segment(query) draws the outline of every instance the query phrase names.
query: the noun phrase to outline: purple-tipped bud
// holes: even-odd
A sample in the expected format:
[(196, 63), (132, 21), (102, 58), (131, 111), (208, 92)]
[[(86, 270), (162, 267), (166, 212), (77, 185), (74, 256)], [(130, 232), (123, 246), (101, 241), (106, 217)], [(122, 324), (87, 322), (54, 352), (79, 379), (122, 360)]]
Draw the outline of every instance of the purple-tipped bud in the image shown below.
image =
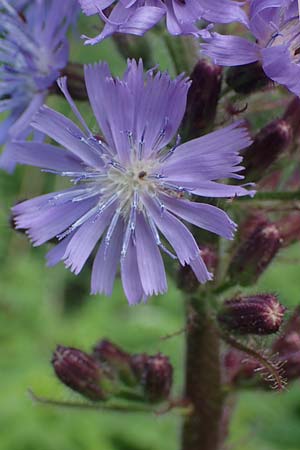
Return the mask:
[(107, 340), (102, 340), (94, 347), (93, 352), (93, 357), (102, 364), (106, 364), (114, 373), (120, 380), (126, 384), (131, 386), (137, 384), (137, 378), (135, 375), (133, 367), (131, 360), (131, 356), (116, 345), (111, 342)]
[(73, 390), (78, 392), (87, 398), (94, 401), (103, 400), (107, 399), (107, 392), (104, 387), (105, 383), (105, 379), (111, 383), (111, 380), (105, 372), (101, 368), (99, 364), (92, 357), (78, 349), (66, 347), (59, 345), (56, 349), (53, 355), (52, 362), (53, 367), (57, 376), (62, 382)]
[(245, 168), (245, 174), (248, 179), (252, 181), (258, 181), (265, 176), (266, 171), (276, 160), (281, 153), (288, 148), (292, 141), (292, 127), (288, 122), (282, 119), (278, 119), (273, 121), (266, 126), (255, 136), (253, 144), (249, 147), (246, 150), (243, 154), (243, 164)]
[(187, 132), (190, 138), (194, 138), (200, 136), (206, 131), (210, 129), (215, 119), (222, 80), (222, 68), (207, 60), (200, 60), (195, 66), (191, 75), (192, 84), (188, 93), (185, 121), (187, 128)]
[(259, 62), (257, 62), (239, 66), (235, 66), (228, 69), (226, 75), (226, 83), (237, 93), (246, 95), (268, 86), (270, 82), (269, 78), (265, 74), (264, 70)]
[(284, 306), (280, 304), (276, 296), (271, 294), (261, 294), (253, 296), (246, 296), (225, 301), (217, 317), (220, 325), (230, 332), (234, 332), (241, 335), (247, 334), (266, 335), (276, 333), (279, 329), (283, 320), (285, 310)]
[(265, 270), (274, 258), (281, 246), (281, 238), (280, 233), (276, 225), (272, 223), (270, 223), (263, 226), (257, 226), (247, 239), (241, 242), (237, 248), (229, 267), (229, 275), (231, 280), (243, 286), (247, 286), (253, 284)]
[(169, 396), (172, 384), (173, 368), (170, 363), (169, 358), (159, 353), (157, 355), (151, 356), (144, 354), (134, 355), (132, 358), (133, 365), (135, 369), (136, 374), (143, 386), (144, 394), (147, 400), (151, 402), (159, 402), (167, 399)]

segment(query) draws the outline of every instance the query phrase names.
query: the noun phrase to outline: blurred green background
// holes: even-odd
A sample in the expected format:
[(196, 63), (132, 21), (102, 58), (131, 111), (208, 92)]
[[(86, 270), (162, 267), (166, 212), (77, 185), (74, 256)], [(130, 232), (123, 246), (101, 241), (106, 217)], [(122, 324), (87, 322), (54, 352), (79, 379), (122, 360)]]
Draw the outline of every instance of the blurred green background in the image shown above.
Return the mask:
[[(32, 248), (25, 236), (12, 230), (9, 225), (9, 207), (16, 201), (56, 189), (61, 182), (51, 175), (41, 173), (36, 169), (21, 167), (12, 177), (1, 172), (0, 183), (0, 224), (1, 228), (0, 251), (0, 378), (0, 450), (177, 450), (180, 432), (180, 417), (174, 413), (161, 416), (146, 414), (123, 414), (82, 411), (49, 407), (32, 403), (27, 391), (32, 388), (37, 394), (60, 400), (79, 400), (77, 396), (64, 387), (55, 379), (50, 362), (52, 353), (58, 343), (78, 347), (88, 351), (99, 338), (106, 337), (119, 344), (129, 351), (154, 353), (161, 351), (169, 355), (175, 367), (175, 394), (180, 395), (183, 382), (184, 334), (162, 341), (162, 336), (180, 329), (184, 323), (184, 308), (181, 294), (169, 279), (169, 293), (163, 297), (150, 299), (146, 305), (129, 308), (118, 281), (112, 298), (89, 296), (90, 267), (86, 267), (78, 278), (71, 274), (61, 265), (50, 269), (45, 267), (44, 255), (50, 246), (45, 244), (42, 248)], [(296, 382), (282, 394), (274, 392), (243, 392), (237, 404), (231, 428), (229, 448), (239, 450), (300, 450), (300, 383)], [(282, 302), (290, 308), (300, 302), (299, 285), (300, 265), (299, 261), (300, 251), (298, 244), (286, 251), (281, 253), (277, 260), (262, 278), (255, 291), (267, 290), (278, 293)], [(102, 59), (109, 61), (114, 73), (119, 73), (126, 65), (111, 41), (94, 48), (84, 49), (81, 41), (75, 35), (72, 46), (72, 61), (92, 62)], [(156, 50), (157, 60), (163, 67), (173, 72), (172, 63), (165, 48), (155, 42), (156, 36), (152, 34), (151, 41)], [(48, 103), (69, 115), (68, 109), (61, 98), (50, 98)]]

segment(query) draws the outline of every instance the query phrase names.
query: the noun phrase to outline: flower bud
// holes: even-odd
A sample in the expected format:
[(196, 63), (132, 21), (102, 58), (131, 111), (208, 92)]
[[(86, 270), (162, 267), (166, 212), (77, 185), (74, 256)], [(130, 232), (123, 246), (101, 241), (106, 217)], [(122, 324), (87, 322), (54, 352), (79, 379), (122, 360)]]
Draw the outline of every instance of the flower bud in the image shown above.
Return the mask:
[(237, 93), (246, 95), (268, 86), (270, 82), (269, 78), (265, 74), (260, 63), (258, 62), (248, 64), (239, 66), (235, 66), (228, 69), (226, 75), (226, 83)]
[(295, 242), (300, 240), (300, 212), (293, 212), (293, 213), (286, 215), (279, 220), (276, 224), (280, 232), (281, 237), (282, 241), (281, 243), (282, 247), (286, 247)]
[(131, 360), (131, 356), (125, 352), (119, 347), (111, 342), (107, 340), (102, 340), (94, 347), (93, 352), (93, 357), (102, 364), (106, 364), (114, 373), (120, 380), (126, 384), (131, 386), (137, 383), (137, 379), (134, 372)]
[(217, 317), (220, 325), (230, 332), (234, 332), (241, 335), (247, 334), (266, 335), (276, 333), (279, 329), (282, 323), (285, 309), (279, 302), (276, 296), (269, 294), (260, 294), (253, 296), (246, 296), (225, 301)]
[(189, 90), (187, 100), (187, 107), (186, 111), (185, 122), (187, 125), (187, 132), (190, 138), (194, 138), (203, 134), (206, 130), (210, 128), (213, 123), (215, 118), (222, 80), (222, 68), (213, 64), (212, 62), (202, 59), (196, 64), (191, 75), (192, 84)]
[(78, 392), (87, 398), (94, 401), (106, 399), (108, 394), (107, 388), (112, 382), (111, 377), (101, 369), (100, 365), (89, 355), (75, 348), (70, 348), (58, 345), (53, 355), (52, 362), (53, 367), (57, 376), (62, 382), (73, 390)]
[(251, 146), (247, 148), (243, 154), (243, 164), (245, 168), (245, 176), (252, 181), (259, 181), (265, 174), (267, 169), (275, 162), (278, 157), (292, 142), (292, 129), (291, 125), (281, 118), (273, 121), (263, 128), (261, 130), (255, 137)]
[(270, 223), (263, 226), (257, 226), (247, 239), (241, 242), (236, 251), (229, 266), (228, 274), (232, 281), (243, 286), (247, 286), (256, 282), (256, 281), (272, 261), (281, 246), (281, 237), (278, 229), (275, 224)]
[(143, 386), (144, 394), (147, 400), (151, 402), (159, 402), (167, 399), (169, 396), (172, 384), (173, 369), (168, 357), (167, 357), (159, 353), (157, 355), (149, 356), (145, 354), (135, 355), (132, 358), (136, 373)]

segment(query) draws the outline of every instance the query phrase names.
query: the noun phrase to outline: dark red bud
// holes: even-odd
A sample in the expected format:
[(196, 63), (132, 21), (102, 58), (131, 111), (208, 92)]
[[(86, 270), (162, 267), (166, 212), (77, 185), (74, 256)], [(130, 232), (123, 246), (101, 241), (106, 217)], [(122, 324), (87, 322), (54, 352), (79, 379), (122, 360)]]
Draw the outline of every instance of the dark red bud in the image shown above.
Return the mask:
[(167, 399), (169, 396), (172, 384), (173, 369), (170, 363), (169, 358), (159, 353), (159, 354), (153, 356), (149, 356), (145, 354), (135, 355), (132, 358), (136, 373), (142, 384), (144, 390), (144, 394), (147, 400), (151, 402), (159, 402)]
[(263, 226), (257, 226), (247, 239), (241, 242), (238, 246), (229, 267), (229, 273), (230, 279), (240, 285), (245, 286), (253, 284), (265, 270), (274, 258), (281, 246), (281, 238), (280, 233), (276, 225), (272, 223), (270, 223)]
[(218, 101), (220, 93), (222, 78), (222, 68), (213, 64), (212, 62), (205, 60), (200, 60), (195, 66), (191, 75), (192, 84), (188, 93), (186, 114), (185, 119), (186, 129), (189, 138), (194, 138), (201, 135), (211, 127), (215, 119)]
[(225, 301), (217, 317), (220, 325), (230, 332), (234, 332), (241, 335), (247, 334), (266, 335), (276, 333), (279, 329), (283, 320), (285, 310), (284, 306), (280, 304), (276, 296), (271, 294), (260, 294), (253, 296), (246, 296)]
[(289, 123), (282, 119), (277, 119), (265, 126), (255, 137), (252, 145), (246, 149), (243, 155), (243, 165), (245, 168), (245, 174), (248, 179), (255, 182), (265, 176), (267, 170), (276, 160), (281, 153), (288, 148), (292, 141), (292, 129)]
[(78, 392), (87, 398), (94, 401), (100, 400), (104, 400), (107, 396), (101, 385), (102, 379), (105, 375), (98, 364), (95, 359), (80, 350), (74, 348), (70, 348), (59, 345), (53, 354), (52, 363), (54, 369), (57, 376), (65, 385)]

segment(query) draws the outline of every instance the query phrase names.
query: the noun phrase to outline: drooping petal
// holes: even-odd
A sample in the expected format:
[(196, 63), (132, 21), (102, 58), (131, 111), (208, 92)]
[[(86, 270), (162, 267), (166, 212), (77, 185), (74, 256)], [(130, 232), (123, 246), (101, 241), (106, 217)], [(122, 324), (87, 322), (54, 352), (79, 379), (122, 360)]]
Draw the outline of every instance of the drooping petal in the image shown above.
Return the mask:
[(97, 218), (93, 217), (81, 226), (75, 234), (69, 243), (63, 256), (66, 266), (77, 275), (82, 269), (85, 263), (105, 230), (109, 224), (114, 212), (115, 205), (113, 204), (105, 210), (101, 215), (97, 216)]
[(247, 131), (243, 126), (243, 122), (237, 122), (228, 126), (196, 139), (187, 142), (179, 146), (173, 155), (163, 164), (161, 172), (163, 176), (171, 180), (179, 179), (181, 183), (189, 182), (190, 183), (196, 182), (197, 183), (206, 180), (214, 180), (233, 177), (234, 178), (243, 178), (235, 173), (243, 169), (240, 165), (242, 158), (239, 154), (240, 150), (248, 147), (252, 142)]
[(206, 40), (208, 42), (201, 45), (201, 51), (204, 55), (208, 56), (213, 60), (215, 64), (223, 66), (236, 66), (251, 63), (260, 60), (260, 47), (256, 44), (242, 37), (226, 35), (221, 35), (214, 32), (211, 38)]
[(144, 293), (138, 266), (136, 248), (131, 237), (128, 247), (127, 251), (126, 256), (121, 259), (121, 273), (123, 288), (126, 296), (130, 305), (134, 305), (139, 303), (146, 298)]
[(76, 203), (69, 202), (65, 204), (54, 206), (40, 210), (28, 210), (23, 206), (23, 213), (19, 212), (22, 210), (22, 203), (17, 205), (13, 209), (16, 228), (26, 229), (28, 235), (32, 241), (34, 246), (38, 246), (53, 238), (65, 230), (78, 219), (95, 205), (95, 199), (92, 198), (81, 202)]
[(116, 226), (109, 245), (106, 245), (105, 239), (102, 240), (94, 261), (93, 265), (91, 281), (91, 293), (93, 294), (102, 293), (108, 296), (112, 294), (113, 286), (116, 274), (118, 264), (120, 260), (122, 242), (124, 226), (122, 220), (119, 220)]
[(136, 235), (136, 247), (138, 267), (143, 289), (146, 295), (157, 295), (166, 292), (167, 288), (167, 284), (165, 271), (161, 255), (150, 228), (142, 214), (137, 215), (135, 235)]
[(22, 164), (30, 165), (47, 169), (62, 171), (81, 171), (84, 166), (81, 160), (70, 152), (50, 144), (41, 143), (24, 141), (17, 141), (11, 144), (11, 155), (16, 162)]
[(262, 49), (263, 61), (263, 68), (266, 74), (274, 81), (285, 86), (292, 92), (296, 95), (300, 97), (300, 65), (293, 62), (288, 48), (286, 45), (282, 45), (269, 48)]
[(98, 167), (102, 167), (103, 165), (100, 155), (97, 155), (85, 142), (87, 138), (83, 133), (70, 119), (46, 106), (43, 106), (35, 116), (31, 125), (36, 129), (44, 133), (66, 148), (88, 165)]
[(169, 196), (163, 195), (161, 199), (165, 207), (181, 218), (189, 222), (190, 223), (208, 231), (215, 233), (227, 239), (232, 239), (236, 229), (236, 225), (223, 210), (212, 205), (173, 198)]

